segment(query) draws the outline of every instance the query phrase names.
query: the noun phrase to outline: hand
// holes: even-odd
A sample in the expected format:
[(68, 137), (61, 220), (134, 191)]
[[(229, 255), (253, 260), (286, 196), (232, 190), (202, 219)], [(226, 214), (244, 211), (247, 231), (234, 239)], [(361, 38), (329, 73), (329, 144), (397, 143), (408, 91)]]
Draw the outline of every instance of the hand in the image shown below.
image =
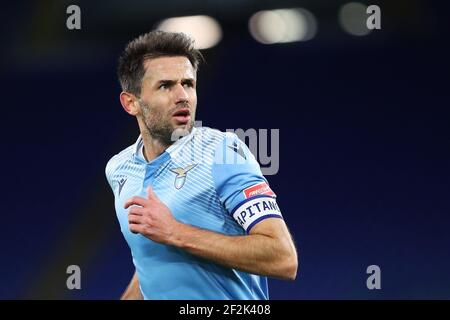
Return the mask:
[(159, 243), (170, 244), (173, 237), (174, 237), (176, 228), (179, 223), (174, 218), (169, 208), (156, 196), (151, 187), (148, 187), (147, 192), (147, 198), (135, 196), (129, 199), (125, 203), (124, 208), (129, 210), (128, 219), (130, 232), (139, 233), (148, 238)]

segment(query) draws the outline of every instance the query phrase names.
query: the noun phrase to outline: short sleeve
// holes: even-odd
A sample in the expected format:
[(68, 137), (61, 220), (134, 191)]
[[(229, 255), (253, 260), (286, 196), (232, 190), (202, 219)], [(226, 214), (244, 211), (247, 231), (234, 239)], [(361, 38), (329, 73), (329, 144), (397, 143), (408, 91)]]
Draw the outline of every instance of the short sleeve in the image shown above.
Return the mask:
[(246, 145), (234, 133), (227, 133), (225, 137), (215, 150), (214, 161), (212, 167), (212, 174), (216, 190), (221, 202), (229, 213), (244, 230), (248, 233), (254, 225), (263, 220), (271, 217), (282, 218), (280, 210), (276, 202), (276, 195), (271, 189), (266, 179), (262, 174), (260, 167), (257, 161)]

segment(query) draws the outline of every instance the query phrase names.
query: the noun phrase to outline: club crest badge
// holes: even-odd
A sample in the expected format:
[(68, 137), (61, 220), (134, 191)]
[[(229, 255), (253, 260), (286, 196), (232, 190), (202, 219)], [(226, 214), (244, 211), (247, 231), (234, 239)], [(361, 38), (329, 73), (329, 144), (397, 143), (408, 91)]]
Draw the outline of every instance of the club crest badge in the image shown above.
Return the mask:
[(184, 167), (174, 168), (173, 168), (169, 170), (176, 174), (174, 185), (176, 189), (181, 189), (184, 185), (187, 177), (187, 173), (194, 168), (197, 164), (192, 164), (182, 168)]

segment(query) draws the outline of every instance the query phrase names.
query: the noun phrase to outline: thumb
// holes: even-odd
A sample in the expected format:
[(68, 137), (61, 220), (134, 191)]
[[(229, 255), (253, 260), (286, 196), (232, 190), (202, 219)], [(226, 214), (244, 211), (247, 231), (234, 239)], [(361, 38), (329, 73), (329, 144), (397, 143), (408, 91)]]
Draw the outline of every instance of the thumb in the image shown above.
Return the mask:
[(150, 185), (147, 189), (148, 200), (149, 199), (154, 199), (154, 198), (158, 199), (158, 198), (154, 192), (152, 187)]

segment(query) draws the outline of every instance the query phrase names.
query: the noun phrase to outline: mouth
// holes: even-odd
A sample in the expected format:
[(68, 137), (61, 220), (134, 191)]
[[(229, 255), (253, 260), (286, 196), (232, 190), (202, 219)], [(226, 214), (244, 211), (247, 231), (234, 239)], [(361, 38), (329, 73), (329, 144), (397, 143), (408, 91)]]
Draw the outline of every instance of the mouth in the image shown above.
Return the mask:
[(187, 108), (184, 108), (177, 110), (172, 116), (178, 124), (185, 124), (189, 122), (191, 117), (190, 112), (191, 111)]

